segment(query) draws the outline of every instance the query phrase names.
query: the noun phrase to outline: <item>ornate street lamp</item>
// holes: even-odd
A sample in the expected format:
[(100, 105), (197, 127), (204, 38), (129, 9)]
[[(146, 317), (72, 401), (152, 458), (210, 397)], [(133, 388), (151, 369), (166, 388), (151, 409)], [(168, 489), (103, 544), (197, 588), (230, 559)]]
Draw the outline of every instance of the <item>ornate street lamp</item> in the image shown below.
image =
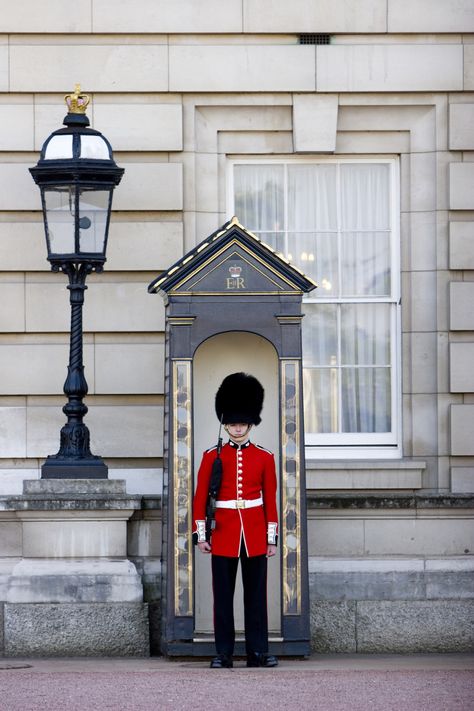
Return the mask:
[(85, 113), (90, 97), (80, 92), (80, 86), (76, 85), (75, 92), (64, 97), (69, 111), (63, 122), (65, 127), (52, 133), (43, 145), (38, 163), (30, 171), (36, 184), (40, 187), (48, 257), (52, 271), (67, 273), (69, 281), (71, 312), (70, 349), (68, 372), (64, 387), (68, 401), (63, 409), (68, 421), (61, 430), (60, 448), (57, 454), (48, 456), (42, 467), (42, 478), (107, 478), (107, 467), (102, 458), (90, 453), (89, 430), (82, 420), (89, 408), (82, 402), (88, 390), (83, 364), (83, 345), (82, 314), (86, 277), (91, 272), (101, 272), (105, 261), (113, 191), (121, 180), (124, 170), (116, 165), (110, 144), (102, 134), (88, 127), (89, 121)]

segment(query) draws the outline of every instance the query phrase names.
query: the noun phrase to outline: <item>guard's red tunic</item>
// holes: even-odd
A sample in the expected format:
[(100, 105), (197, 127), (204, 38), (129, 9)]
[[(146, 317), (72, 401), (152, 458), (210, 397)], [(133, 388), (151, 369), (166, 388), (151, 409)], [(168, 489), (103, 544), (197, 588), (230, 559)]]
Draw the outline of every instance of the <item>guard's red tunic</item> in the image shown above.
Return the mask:
[[(249, 557), (267, 554), (267, 543), (276, 543), (278, 519), (276, 500), (277, 481), (273, 454), (267, 450), (248, 442), (242, 445), (238, 445), (231, 441), (220, 450), (223, 469), (222, 482), (217, 501), (231, 501), (263, 499), (263, 504), (252, 508), (216, 508), (216, 526), (212, 533), (212, 554), (220, 556), (239, 557), (241, 541), (242, 539)], [(199, 541), (205, 540), (204, 531), (205, 512), (212, 466), (216, 456), (216, 447), (204, 453), (198, 474), (197, 486), (194, 498), (194, 529)]]

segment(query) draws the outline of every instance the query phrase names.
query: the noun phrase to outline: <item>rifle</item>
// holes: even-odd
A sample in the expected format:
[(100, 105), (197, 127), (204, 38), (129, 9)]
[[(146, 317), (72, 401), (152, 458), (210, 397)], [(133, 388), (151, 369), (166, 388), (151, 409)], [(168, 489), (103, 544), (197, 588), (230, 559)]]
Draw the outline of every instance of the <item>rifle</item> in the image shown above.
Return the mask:
[(215, 527), (215, 513), (217, 497), (221, 486), (223, 469), (220, 455), (222, 447), (222, 439), (221, 435), (222, 419), (221, 419), (218, 438), (216, 457), (213, 463), (206, 506), (205, 530), (206, 536), (206, 541), (210, 544), (212, 532)]

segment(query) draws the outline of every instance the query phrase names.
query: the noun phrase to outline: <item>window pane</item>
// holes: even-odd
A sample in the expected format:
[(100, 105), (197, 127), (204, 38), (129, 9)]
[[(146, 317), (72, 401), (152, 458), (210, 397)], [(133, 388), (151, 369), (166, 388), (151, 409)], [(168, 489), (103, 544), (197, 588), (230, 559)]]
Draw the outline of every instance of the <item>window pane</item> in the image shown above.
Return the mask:
[(304, 364), (308, 366), (321, 365), (335, 365), (337, 362), (337, 305), (326, 305), (303, 303), (303, 310), (304, 316), (302, 330), (303, 352)]
[(293, 256), (292, 262), (308, 276), (317, 282), (319, 287), (318, 296), (323, 297), (333, 296), (338, 293), (338, 248), (337, 235), (333, 233), (288, 233), (288, 250)]
[(274, 249), (278, 254), (286, 259), (288, 259), (286, 252), (287, 252), (285, 241), (285, 232), (254, 232), (254, 234), (266, 244)]
[(288, 165), (288, 230), (293, 231), (328, 231), (337, 229), (337, 203), (336, 174), (337, 166), (333, 164), (307, 165)]
[(359, 432), (364, 433), (391, 432), (391, 401), (390, 368), (343, 368), (342, 373), (342, 432)]
[(341, 277), (342, 295), (347, 296), (390, 296), (391, 285), (390, 272), (390, 234), (386, 232), (351, 232), (342, 234), (341, 254), (342, 253)]
[(388, 164), (341, 164), (341, 222), (342, 229), (355, 231), (366, 230), (385, 230), (390, 228), (389, 178), (390, 174)]
[(248, 229), (254, 232), (268, 230), (272, 232), (284, 229), (284, 167), (280, 165), (235, 165), (234, 171), (235, 213), (241, 223)]
[(332, 433), (338, 431), (338, 368), (309, 368), (303, 367), (303, 376), (304, 407), (305, 415), (305, 431), (316, 433)]
[(390, 314), (391, 306), (387, 304), (342, 304), (341, 309), (341, 356), (342, 364), (353, 365), (390, 365)]

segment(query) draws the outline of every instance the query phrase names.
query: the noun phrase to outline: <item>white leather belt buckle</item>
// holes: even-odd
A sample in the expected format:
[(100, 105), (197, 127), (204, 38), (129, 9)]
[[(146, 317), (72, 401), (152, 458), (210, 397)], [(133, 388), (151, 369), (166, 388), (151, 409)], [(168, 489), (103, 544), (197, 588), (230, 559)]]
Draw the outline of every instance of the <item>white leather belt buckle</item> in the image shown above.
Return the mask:
[(239, 499), (237, 500), (221, 500), (216, 502), (216, 508), (237, 509), (251, 508), (263, 505), (263, 500), (261, 496), (260, 498), (252, 500)]

